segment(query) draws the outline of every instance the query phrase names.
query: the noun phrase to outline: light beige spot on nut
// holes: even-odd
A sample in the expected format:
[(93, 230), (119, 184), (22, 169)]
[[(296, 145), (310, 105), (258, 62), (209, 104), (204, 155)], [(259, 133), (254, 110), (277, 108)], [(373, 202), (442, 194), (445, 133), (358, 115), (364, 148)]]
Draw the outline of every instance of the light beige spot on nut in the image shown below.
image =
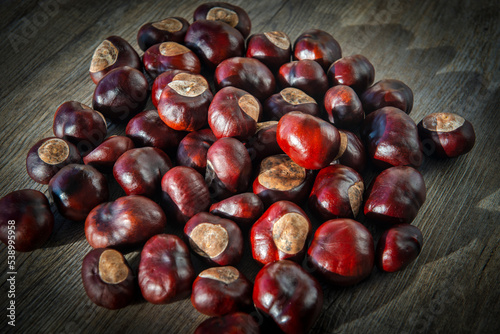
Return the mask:
[(201, 223), (194, 228), (190, 234), (189, 237), (190, 244), (193, 250), (198, 254), (204, 257), (215, 258), (225, 251), (228, 245), (229, 239), (227, 231), (221, 225), (209, 223)]
[(287, 213), (275, 222), (273, 226), (273, 239), (275, 244), (279, 250), (287, 254), (296, 254), (303, 249), (309, 232), (309, 225), (307, 219), (302, 215), (298, 213)]
[(117, 251), (109, 249), (104, 251), (101, 255), (99, 259), (99, 265), (98, 269), (101, 280), (109, 284), (118, 284), (124, 281), (128, 277), (129, 273), (129, 269), (125, 262), (123, 255)]
[(178, 20), (174, 18), (166, 18), (166, 19), (156, 22), (152, 23), (152, 26), (160, 30), (168, 31), (169, 32), (176, 32), (181, 30), (183, 26), (183, 24)]
[(183, 45), (180, 44), (175, 42), (165, 42), (160, 44), (159, 49), (161, 55), (168, 57), (176, 56), (177, 55), (181, 55), (190, 51), (190, 49), (189, 49)]
[(260, 106), (258, 100), (257, 102), (256, 98), (249, 94), (246, 94), (239, 98), (238, 103), (239, 106), (243, 111), (257, 122), (259, 117)]
[(118, 50), (109, 40), (104, 40), (96, 49), (93, 55), (90, 67), (90, 72), (95, 73), (103, 70), (112, 65), (116, 62), (118, 55)]
[(433, 113), (425, 116), (422, 122), (423, 127), (431, 131), (444, 132), (450, 132), (455, 130), (460, 127), (464, 124), (465, 120), (464, 118), (458, 115), (451, 113), (443, 112), (438, 113)]
[(348, 195), (349, 201), (354, 218), (358, 215), (360, 208), (362, 204), (364, 188), (364, 184), (362, 181), (358, 181), (360, 182), (357, 182), (348, 189)]
[(281, 154), (279, 155), (271, 156), (264, 159), (261, 163), (258, 178), (259, 183), (268, 189), (282, 191), (287, 191), (295, 188), (302, 184), (306, 177), (306, 170), (297, 164), (285, 154)]
[(218, 7), (212, 7), (208, 12), (206, 18), (208, 20), (225, 22), (233, 27), (235, 27), (239, 22), (238, 14), (236, 12), (226, 8)]
[(207, 269), (203, 271), (198, 276), (204, 278), (209, 278), (215, 280), (220, 281), (226, 284), (229, 284), (235, 281), (239, 278), (239, 271), (235, 268), (231, 266), (227, 266), (223, 267), (215, 267)]
[(340, 138), (340, 143), (339, 150), (336, 157), (332, 160), (337, 160), (341, 158), (345, 152), (347, 148), (348, 144), (348, 140), (347, 136), (344, 132), (340, 131), (339, 130)]
[(183, 96), (190, 97), (195, 97), (200, 95), (205, 92), (208, 88), (208, 84), (206, 80), (202, 76), (198, 75), (191, 74), (185, 73), (181, 73), (174, 76), (173, 80), (167, 85), (179, 94)]
[(67, 143), (62, 139), (58, 138), (54, 138), (46, 141), (39, 147), (37, 151), (38, 155), (42, 161), (50, 165), (56, 165), (63, 162), (68, 158), (69, 154), (69, 147)]
[(283, 89), (280, 93), (280, 94), (285, 101), (290, 104), (295, 105), (310, 103), (315, 103), (316, 105), (316, 101), (311, 97), (302, 91), (298, 89), (290, 87)]
[(273, 44), (282, 49), (283, 49), (287, 50), (290, 46), (290, 41), (288, 37), (284, 32), (278, 31), (273, 31), (269, 32), (265, 32), (264, 34)]

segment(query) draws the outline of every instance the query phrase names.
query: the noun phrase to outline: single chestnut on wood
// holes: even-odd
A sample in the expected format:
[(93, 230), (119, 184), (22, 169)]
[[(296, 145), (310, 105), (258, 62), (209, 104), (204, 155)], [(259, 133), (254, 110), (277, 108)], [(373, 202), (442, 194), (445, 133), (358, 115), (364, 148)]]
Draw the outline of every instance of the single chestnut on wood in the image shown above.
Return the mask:
[(177, 164), (193, 168), (202, 175), (205, 175), (207, 160), (207, 153), (209, 148), (217, 139), (211, 129), (201, 129), (203, 130), (194, 131), (189, 133), (181, 140), (177, 149)]
[(237, 312), (218, 317), (209, 318), (201, 323), (195, 330), (194, 334), (219, 334), (223, 333), (246, 334), (257, 334), (261, 333), (259, 326), (253, 317), (247, 313)]
[(324, 106), (328, 116), (328, 119), (331, 123), (340, 128), (354, 128), (363, 122), (365, 115), (360, 101), (355, 91), (348, 86), (342, 85), (338, 85), (328, 89), (324, 97)]
[(143, 56), (143, 61), (144, 67), (151, 77), (155, 78), (162, 73), (169, 70), (183, 70), (197, 74), (201, 72), (201, 64), (195, 53), (185, 46), (175, 42), (169, 41), (158, 44), (152, 46), (146, 50)]
[(133, 141), (129, 137), (121, 136), (111, 136), (104, 141), (98, 146), (83, 158), (83, 162), (87, 165), (89, 165), (95, 168), (102, 173), (111, 173), (115, 162), (122, 154), (131, 149), (135, 148)]
[(263, 104), (264, 112), (264, 117), (266, 120), (277, 121), (284, 115), (292, 111), (298, 111), (315, 116), (320, 116), (319, 106), (314, 99), (299, 89), (291, 87), (287, 87), (280, 91), (279, 93), (271, 95)]
[(327, 71), (327, 75), (331, 86), (341, 85), (345, 85), (350, 87), (359, 94), (366, 90), (369, 86), (373, 84), (375, 73), (374, 67), (366, 57), (360, 54), (343, 57), (334, 62)]
[(276, 72), (279, 70), (280, 66), (290, 61), (291, 55), (291, 43), (289, 37), (283, 31), (270, 31), (262, 33), (254, 34), (248, 38), (247, 43), (246, 57), (257, 59), (269, 68), (272, 72)]
[(322, 30), (316, 29), (310, 29), (301, 34), (294, 42), (293, 51), (293, 59), (302, 60), (306, 59), (318, 62), (326, 73), (330, 65), (342, 56), (340, 45), (330, 34)]
[(325, 93), (328, 89), (328, 80), (326, 74), (318, 63), (312, 60), (306, 60), (294, 61), (285, 64), (281, 66), (277, 75), (277, 79), (281, 88), (291, 87), (296, 88), (301, 90), (318, 101), (321, 102)]
[(168, 17), (162, 20), (153, 22), (149, 22), (142, 25), (137, 34), (137, 42), (141, 50), (145, 51), (153, 45), (169, 41), (179, 43), (183, 43), (185, 35), (189, 26), (189, 22), (185, 19), (181, 17)]
[(225, 2), (206, 2), (196, 8), (193, 15), (194, 21), (201, 20), (205, 20), (220, 21), (228, 24), (239, 31), (245, 39), (250, 34), (251, 28), (251, 21), (246, 11), (241, 7)]
[(364, 170), (366, 163), (366, 154), (364, 146), (362, 142), (357, 135), (349, 131), (345, 130), (339, 130), (340, 136), (340, 146), (339, 151), (336, 157), (331, 164), (336, 164), (338, 163), (352, 168), (360, 173)]
[(259, 197), (253, 193), (247, 192), (232, 196), (221, 201), (211, 205), (210, 209), (210, 213), (226, 219), (234, 221), (242, 229), (247, 229), (251, 227), (264, 211), (264, 205)]
[(394, 79), (384, 79), (379, 81), (364, 91), (360, 98), (363, 105), (363, 109), (367, 115), (376, 110), (389, 106), (397, 108), (403, 111), (407, 114), (411, 112), (413, 105), (413, 92), (406, 84), (401, 81)]

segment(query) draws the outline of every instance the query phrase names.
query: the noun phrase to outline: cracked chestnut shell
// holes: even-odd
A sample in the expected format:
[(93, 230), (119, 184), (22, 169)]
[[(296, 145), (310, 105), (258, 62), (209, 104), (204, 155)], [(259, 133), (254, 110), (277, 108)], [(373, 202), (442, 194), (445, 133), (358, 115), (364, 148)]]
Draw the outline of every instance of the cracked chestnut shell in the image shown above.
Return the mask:
[(372, 112), (385, 107), (394, 107), (404, 111), (407, 115), (411, 112), (413, 105), (413, 92), (406, 84), (401, 81), (394, 79), (384, 79), (379, 81), (364, 91), (360, 98), (363, 105), (363, 109), (367, 115)]
[(202, 322), (195, 330), (194, 334), (218, 334), (222, 333), (233, 334), (257, 334), (261, 333), (259, 326), (252, 316), (248, 314), (240, 312), (229, 314), (223, 316), (210, 318)]
[(194, 21), (201, 20), (205, 20), (220, 21), (228, 24), (239, 31), (245, 39), (250, 34), (251, 28), (251, 21), (246, 11), (241, 7), (225, 2), (207, 2), (202, 4), (195, 9), (193, 17)]
[(264, 211), (264, 205), (259, 197), (253, 193), (248, 192), (246, 193), (238, 194), (225, 199), (219, 202), (212, 204), (210, 208), (210, 213), (226, 219), (231, 220), (238, 224), (241, 229), (246, 229), (251, 227), (257, 219), (261, 216)]
[(111, 173), (115, 162), (122, 154), (131, 149), (135, 148), (133, 141), (129, 138), (124, 136), (111, 136), (105, 140), (98, 146), (83, 158), (83, 162), (87, 165), (89, 165), (95, 168), (102, 173)]
[(306, 59), (315, 61), (320, 64), (325, 72), (333, 62), (339, 59), (342, 56), (340, 44), (328, 33), (322, 30), (316, 29), (310, 29), (301, 34), (294, 42), (293, 51), (293, 59), (302, 60)]
[(185, 35), (189, 26), (189, 22), (185, 19), (181, 17), (168, 17), (159, 21), (145, 23), (139, 30), (137, 34), (137, 42), (141, 50), (145, 51), (150, 47), (156, 44), (169, 41), (179, 43), (183, 43)]

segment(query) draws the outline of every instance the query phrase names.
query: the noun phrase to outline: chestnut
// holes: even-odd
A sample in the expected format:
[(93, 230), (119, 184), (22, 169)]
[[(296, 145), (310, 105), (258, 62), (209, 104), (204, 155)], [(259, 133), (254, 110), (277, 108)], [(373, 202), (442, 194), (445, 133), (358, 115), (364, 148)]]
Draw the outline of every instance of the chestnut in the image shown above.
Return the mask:
[(420, 253), (423, 243), (423, 237), (420, 229), (415, 226), (408, 224), (397, 224), (386, 230), (378, 241), (376, 253), (376, 263), (378, 268), (385, 272), (395, 272), (403, 269), (416, 259)]
[(233, 87), (225, 87), (216, 93), (208, 111), (208, 122), (211, 129), (217, 138), (228, 137), (234, 137), (241, 140), (247, 139), (255, 133), (258, 121), (262, 113), (262, 106), (256, 98), (247, 92), (241, 89)]
[(348, 86), (342, 85), (338, 85), (328, 89), (324, 97), (324, 106), (328, 116), (328, 119), (331, 123), (340, 128), (353, 128), (359, 125), (363, 121), (365, 117), (361, 102), (353, 89)]
[(106, 178), (101, 173), (91, 166), (87, 165), (70, 164), (59, 170), (49, 182), (49, 191), (60, 214), (65, 218), (76, 221), (83, 221), (91, 210), (98, 205), (108, 200), (109, 192)]
[(298, 165), (307, 169), (320, 169), (325, 167), (337, 156), (340, 146), (340, 135), (337, 129), (329, 123), (317, 117), (299, 112), (293, 111), (283, 116), (279, 121), (276, 135), (277, 141), (281, 149)]
[(350, 286), (359, 283), (370, 275), (374, 265), (374, 244), (372, 235), (367, 228), (360, 223), (354, 220), (346, 218), (328, 220), (317, 229), (307, 253), (307, 262), (309, 267), (314, 269), (317, 274), (329, 282), (341, 286)]
[(89, 165), (95, 168), (102, 173), (111, 173), (115, 162), (122, 154), (131, 149), (135, 148), (133, 141), (129, 138), (124, 136), (111, 136), (105, 140), (98, 146), (83, 158), (83, 162), (87, 165)]
[(196, 214), (203, 211), (207, 211), (211, 203), (210, 194), (207, 186), (202, 175), (192, 168), (183, 166), (177, 166), (166, 172), (161, 181), (162, 195), (162, 199), (167, 215), (174, 217), (176, 221), (183, 224)]
[(108, 247), (117, 248), (127, 248), (145, 243), (148, 239), (155, 235), (163, 232), (167, 223), (166, 217), (160, 206), (148, 198), (136, 195), (131, 195), (118, 198), (114, 201), (100, 204), (93, 209), (89, 214), (85, 222), (85, 233), (88, 243), (94, 248), (104, 248)]
[(384, 168), (393, 166), (406, 165), (417, 167), (421, 165), (423, 158), (422, 149), (422, 145), (419, 139), (417, 127), (413, 120), (405, 113), (401, 110), (393, 107), (385, 107), (367, 115), (361, 130), (361, 135), (365, 143), (368, 155), (372, 161), (377, 167)]
[(204, 20), (196, 20), (189, 28), (184, 39), (185, 45), (196, 53), (202, 64), (209, 70), (213, 70), (224, 60), (233, 57), (243, 56), (244, 52), (244, 38), (238, 30), (223, 22), (203, 19)]
[(424, 117), (417, 126), (420, 138), (423, 144), (424, 152), (428, 155), (440, 158), (450, 158), (459, 156), (468, 153), (473, 147), (475, 143), (475, 133), (472, 124), (463, 117), (456, 114), (444, 112), (430, 114)]
[(115, 163), (113, 167), (113, 174), (115, 179), (127, 195), (141, 195), (152, 198), (159, 194), (161, 189), (160, 182), (163, 176), (173, 165), (170, 159), (166, 153), (156, 148), (149, 147), (131, 149), (122, 154)]
[(343, 57), (335, 61), (330, 67), (327, 72), (327, 75), (331, 86), (341, 85), (345, 85), (350, 87), (359, 94), (366, 90), (369, 86), (373, 84), (375, 73), (374, 67), (366, 57), (360, 54)]
[(96, 84), (110, 71), (117, 68), (127, 66), (141, 71), (142, 68), (140, 59), (137, 53), (127, 41), (118, 36), (109, 36), (98, 46), (94, 52), (89, 71), (92, 81)]
[(364, 91), (360, 98), (362, 102), (363, 109), (367, 115), (376, 110), (389, 106), (397, 108), (403, 111), (407, 114), (411, 112), (413, 105), (413, 92), (406, 84), (401, 81), (393, 79), (384, 79), (379, 81)]
[(210, 206), (210, 213), (226, 219), (231, 220), (238, 224), (241, 229), (246, 229), (251, 227), (264, 211), (264, 205), (259, 197), (253, 193), (247, 192), (232, 196), (219, 202), (215, 203)]
[(202, 322), (195, 330), (194, 334), (219, 334), (223, 333), (246, 334), (261, 334), (259, 326), (252, 316), (248, 314), (240, 312), (229, 314), (223, 316), (210, 318)]
[(158, 105), (158, 112), (160, 117), (164, 123), (174, 130), (185, 131), (195, 131), (204, 127), (207, 123), (208, 109), (213, 97), (206, 80), (199, 75), (191, 74), (183, 74), (179, 80), (171, 81), (162, 91)]
[[(170, 82), (177, 80), (183, 80), (185, 74), (191, 74), (187, 71), (174, 69), (172, 70), (168, 70), (162, 73), (156, 77), (153, 83), (151, 90), (151, 97), (154, 107), (158, 108), (159, 101), (163, 90)], [(206, 81), (201, 75), (199, 77), (201, 81), (202, 79)], [(183, 74), (178, 76), (176, 75), (182, 73)], [(208, 86), (208, 82), (206, 85)]]
[(326, 167), (320, 170), (316, 178), (311, 192), (309, 196), (308, 206), (312, 213), (324, 220), (339, 218), (356, 218), (362, 205), (364, 189), (364, 184), (361, 175), (353, 169), (349, 167), (337, 164)]
[(364, 170), (366, 163), (366, 154), (364, 146), (362, 142), (357, 135), (349, 131), (345, 130), (339, 130), (340, 136), (340, 146), (339, 151), (336, 158), (332, 162), (331, 164), (336, 164), (338, 163), (352, 168), (360, 173)]
[(174, 302), (189, 297), (191, 291), (191, 287), (196, 275), (190, 259), (189, 250), (185, 243), (178, 237), (174, 235), (164, 234), (160, 234), (153, 237), (147, 241), (141, 253), (141, 257), (138, 270), (138, 280), (140, 289), (143, 296), (148, 302), (155, 304), (165, 304)]
[(149, 74), (154, 78), (165, 71), (174, 69), (183, 70), (197, 74), (201, 72), (201, 64), (197, 56), (190, 49), (183, 45), (178, 43), (169, 41), (154, 45), (146, 50), (143, 56), (143, 61), (144, 67)]
[(251, 28), (251, 21), (246, 11), (241, 7), (225, 2), (206, 2), (196, 8), (193, 17), (194, 21), (201, 20), (207, 20), (220, 21), (228, 24), (239, 31), (245, 39), (250, 34)]
[(140, 71), (131, 67), (126, 66), (112, 70), (98, 82), (94, 91), (92, 104), (94, 109), (100, 112), (106, 117), (114, 121), (125, 121), (144, 109), (148, 98), (148, 92), (149, 86), (144, 74)]
[(259, 311), (272, 318), (272, 319), (285, 334), (308, 333), (318, 318), (321, 312), (323, 303), (323, 292), (319, 283), (317, 280), (296, 263), (286, 260), (281, 260), (266, 265), (260, 270), (255, 279), (253, 294), (253, 299), (255, 306)]
[(291, 55), (291, 43), (289, 38), (283, 31), (270, 31), (262, 33), (256, 34), (249, 37), (247, 43), (246, 57), (258, 59), (260, 61), (265, 65), (273, 72), (277, 72), (282, 65), (290, 61)]
[(328, 89), (328, 80), (325, 73), (319, 64), (312, 60), (302, 60), (298, 61), (292, 61), (281, 66), (277, 75), (277, 79), (281, 88), (293, 87), (301, 90), (318, 101), (322, 101), (324, 95)]
[(0, 241), (6, 245), (9, 250), (9, 255), (11, 255), (10, 249), (21, 252), (29, 252), (42, 247), (51, 236), (54, 225), (54, 217), (50, 209), (49, 202), (44, 194), (36, 190), (30, 189), (24, 189), (11, 192), (0, 199)]
[(341, 57), (341, 48), (338, 42), (328, 33), (322, 30), (316, 29), (310, 29), (301, 34), (294, 42), (293, 51), (293, 59), (302, 60), (306, 59), (315, 61), (319, 63), (325, 72), (326, 72), (330, 65)]
[(286, 87), (278, 93), (272, 95), (265, 101), (263, 106), (264, 110), (264, 119), (278, 121), (282, 116), (292, 111), (300, 111), (304, 113), (319, 117), (320, 115), (320, 110), (318, 105), (314, 99), (302, 91), (292, 87)]
[(119, 251), (113, 249), (99, 248), (91, 251), (84, 257), (81, 272), (82, 280), (85, 291), (92, 302), (99, 306), (113, 310), (122, 308), (132, 303), (136, 295), (137, 288), (135, 277), (127, 261)]
[(69, 142), (63, 139), (55, 137), (51, 137), (42, 139), (32, 146), (27, 155), (26, 162), (26, 169), (28, 174), (35, 182), (43, 184), (48, 184), (50, 180), (60, 169), (69, 164), (80, 163), (81, 157), (77, 148)]
[(414, 168), (407, 166), (398, 166), (386, 169), (374, 179), (367, 191), (367, 197), (364, 207), (364, 213), (367, 219), (384, 224), (411, 223), (417, 215), (418, 211), (426, 199), (426, 189), (425, 182), (421, 174)]
[(258, 60), (254, 58), (236, 57), (232, 57), (221, 62), (217, 67), (215, 73), (215, 83), (217, 88), (221, 89), (225, 87), (231, 86), (242, 89), (254, 96), (261, 101), (263, 101), (273, 94), (275, 89), (275, 78), (271, 71), (262, 63)]
[(194, 252), (211, 265), (215, 265), (224, 266), (237, 264), (241, 260), (243, 249), (243, 239), (241, 231), (237, 224), (230, 220), (221, 218), (206, 212), (200, 212), (189, 219), (184, 227), (184, 233), (189, 241), (189, 245)]
[(183, 43), (185, 35), (189, 26), (189, 22), (185, 19), (181, 17), (168, 17), (162, 20), (153, 22), (148, 22), (141, 26), (137, 34), (137, 42), (141, 50), (145, 51), (155, 44), (170, 41), (172, 42)]
[(283, 150), (279, 146), (277, 142), (276, 135), (278, 121), (269, 121), (267, 122), (262, 122), (257, 124), (257, 129), (255, 134), (251, 138), (247, 140), (246, 145), (249, 155), (255, 166), (259, 166), (257, 165), (266, 157), (273, 155), (282, 154)]
[(228, 137), (219, 139), (211, 145), (207, 152), (207, 165), (205, 179), (213, 197), (219, 199), (223, 199), (246, 190), (250, 180), (252, 169), (250, 157), (246, 149), (242, 143), (236, 139)]
[(192, 287), (191, 302), (195, 309), (201, 313), (211, 316), (221, 316), (232, 312), (251, 310), (253, 306), (252, 295), (253, 285), (240, 271), (231, 266), (225, 266), (223, 267), (212, 267), (201, 272), (195, 280)]
[(288, 201), (280, 201), (271, 205), (264, 213), (254, 224), (250, 232), (250, 239), (253, 257), (259, 264), (264, 265), (271, 262), (284, 259), (301, 262), (304, 257), (307, 246), (307, 242), (312, 233), (312, 226), (310, 220), (301, 208), (297, 205)]
[(208, 149), (217, 139), (211, 129), (204, 129), (196, 131), (187, 134), (180, 142), (177, 151), (177, 164), (193, 168), (201, 174), (205, 176), (205, 172), (207, 163), (207, 155)]

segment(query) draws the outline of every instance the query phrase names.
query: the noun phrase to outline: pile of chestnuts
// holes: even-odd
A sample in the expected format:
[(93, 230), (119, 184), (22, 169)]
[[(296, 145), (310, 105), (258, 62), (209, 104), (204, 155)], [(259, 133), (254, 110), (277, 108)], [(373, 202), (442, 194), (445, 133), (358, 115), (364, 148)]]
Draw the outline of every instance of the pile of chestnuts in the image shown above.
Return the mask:
[[(146, 301), (155, 304), (170, 303), (190, 297), (195, 310), (212, 317), (199, 326), (195, 333), (256, 333), (263, 331), (250, 314), (256, 311), (285, 333), (307, 333), (322, 310), (323, 293), (318, 280), (339, 286), (352, 286), (369, 277), (375, 265), (383, 272), (400, 271), (419, 255), (423, 241), (422, 232), (411, 224), (426, 198), (426, 183), (418, 170), (424, 154), (447, 159), (470, 152), (476, 139), (472, 125), (460, 115), (443, 112), (426, 115), (417, 126), (409, 115), (413, 106), (413, 91), (400, 80), (384, 79), (374, 84), (374, 66), (362, 55), (342, 56), (340, 44), (328, 33), (314, 28), (303, 33), (292, 43), (284, 31), (270, 31), (251, 35), (251, 19), (242, 8), (223, 2), (208, 2), (195, 9), (193, 24), (178, 16), (142, 25), (136, 39), (143, 52), (142, 58), (126, 40), (112, 35), (97, 46), (90, 65), (90, 79), (96, 84), (91, 107), (71, 100), (60, 105), (54, 115), (53, 137), (41, 139), (28, 152), (25, 168), (35, 182), (46, 184), (58, 212), (68, 220), (85, 221), (85, 237), (94, 249), (83, 258), (82, 277), (86, 293), (95, 304), (110, 309), (122, 308), (133, 302), (139, 292)], [(55, 221), (47, 198), (39, 190), (17, 190), (0, 199), (1, 239), (7, 245), (13, 233), (7, 226), (7, 221), (15, 221), (16, 250), (25, 252), (40, 248), (50, 237)], [(245, 240), (250, 242), (253, 259), (263, 266), (253, 283), (235, 267), (242, 257)], [(371, 232), (356, 219), (363, 212), (366, 222), (386, 230), (375, 245)], [(142, 246), (139, 268), (131, 268), (122, 253)], [(107, 136), (108, 122), (126, 123), (126, 136)], [(110, 199), (108, 181), (112, 176), (127, 196)], [(362, 175), (368, 165), (380, 172), (367, 188)], [(209, 268), (197, 274), (192, 266), (191, 253), (205, 261)], [(172, 222), (184, 227), (184, 239), (164, 231)], [(155, 109), (144, 110), (150, 96)]]

